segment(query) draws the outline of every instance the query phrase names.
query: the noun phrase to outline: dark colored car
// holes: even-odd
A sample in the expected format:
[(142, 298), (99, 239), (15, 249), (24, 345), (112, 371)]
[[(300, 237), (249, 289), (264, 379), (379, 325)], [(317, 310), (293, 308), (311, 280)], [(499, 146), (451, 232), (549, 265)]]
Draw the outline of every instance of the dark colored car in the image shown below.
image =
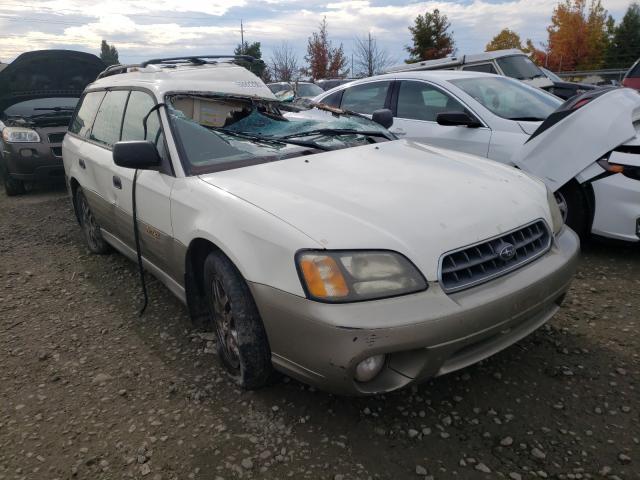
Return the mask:
[(640, 90), (640, 58), (632, 66), (626, 74), (622, 82), (623, 86), (632, 88)]
[(325, 92), (333, 88), (355, 80), (356, 79), (350, 78), (339, 78), (337, 79), (327, 79), (315, 80), (315, 84), (321, 87)]
[(553, 86), (544, 89), (565, 100), (567, 100), (575, 96), (598, 88), (598, 86), (590, 84), (583, 83), (569, 82), (563, 79), (554, 73), (546, 69), (541, 67), (541, 69), (547, 78), (553, 82)]
[(99, 73), (107, 67), (97, 56), (82, 52), (63, 50), (43, 50), (23, 53), (9, 64), (0, 64), (0, 171), (7, 195), (17, 195), (25, 192), (25, 183), (55, 181), (64, 179), (61, 145), (75, 107), (85, 87), (96, 78)]

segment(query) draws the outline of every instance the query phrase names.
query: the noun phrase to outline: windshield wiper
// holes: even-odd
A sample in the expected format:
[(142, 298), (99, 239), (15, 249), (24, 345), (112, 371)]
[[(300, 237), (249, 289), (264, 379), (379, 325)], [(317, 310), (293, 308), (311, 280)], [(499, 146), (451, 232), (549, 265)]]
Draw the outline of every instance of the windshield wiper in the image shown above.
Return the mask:
[(57, 107), (37, 107), (32, 110), (37, 111), (56, 111), (54, 112), (63, 111), (74, 111), (76, 107), (55, 106)]
[(374, 137), (381, 137), (390, 140), (395, 140), (395, 138), (389, 133), (381, 131), (369, 130), (363, 131), (352, 129), (344, 129), (322, 128), (288, 135), (281, 137), (277, 137), (275, 138), (285, 139), (315, 135), (332, 135), (336, 136), (345, 135), (358, 135)]
[(544, 118), (534, 117), (532, 116), (528, 117), (524, 116), (526, 117), (508, 117), (509, 120), (518, 121), (542, 121), (546, 120)]
[(258, 142), (282, 145), (290, 144), (298, 146), (306, 147), (324, 151), (328, 151), (332, 149), (318, 144), (315, 142), (286, 140), (276, 137), (271, 137), (251, 134), (246, 132), (238, 132), (222, 128), (206, 127), (214, 131), (218, 131), (224, 134), (235, 137)]

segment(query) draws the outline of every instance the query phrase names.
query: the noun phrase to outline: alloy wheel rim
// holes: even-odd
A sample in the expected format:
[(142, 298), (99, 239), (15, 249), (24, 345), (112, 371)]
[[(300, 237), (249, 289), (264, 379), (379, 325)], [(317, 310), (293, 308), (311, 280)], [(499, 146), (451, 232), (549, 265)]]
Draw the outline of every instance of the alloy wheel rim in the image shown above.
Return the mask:
[(92, 248), (96, 248), (98, 243), (97, 232), (97, 225), (93, 216), (90, 210), (87, 202), (83, 195), (81, 197), (81, 213), (83, 221), (83, 225), (87, 234), (87, 239), (90, 244)]
[(235, 370), (239, 370), (240, 366), (240, 355), (238, 341), (238, 335), (233, 314), (231, 302), (220, 280), (217, 277), (212, 284), (214, 323), (217, 337), (221, 352), (230, 366)]

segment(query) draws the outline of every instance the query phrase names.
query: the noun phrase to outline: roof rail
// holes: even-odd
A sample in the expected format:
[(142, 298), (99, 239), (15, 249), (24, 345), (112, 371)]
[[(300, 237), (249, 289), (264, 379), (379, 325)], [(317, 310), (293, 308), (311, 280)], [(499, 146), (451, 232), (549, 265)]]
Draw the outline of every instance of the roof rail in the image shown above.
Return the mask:
[(262, 62), (262, 60), (248, 55), (198, 55), (194, 56), (170, 57), (152, 59), (136, 64), (119, 64), (110, 66), (98, 75), (97, 79), (99, 79), (118, 74), (126, 73), (129, 68), (144, 68), (150, 65), (176, 65), (182, 63), (188, 63), (194, 65), (200, 65), (216, 63), (207, 60), (226, 59), (232, 59), (236, 61), (244, 61), (249, 63), (258, 62)]
[(164, 58), (160, 58), (148, 60), (140, 64), (141, 67), (146, 67), (147, 65), (168, 64), (187, 63), (191, 63), (195, 65), (200, 65), (210, 63), (206, 60), (213, 59), (213, 60), (220, 59), (229, 59), (245, 61), (251, 63), (261, 61), (249, 55), (197, 55), (193, 56), (172, 57)]
[(141, 67), (141, 64), (115, 64), (117, 65), (112, 65), (108, 67), (97, 76), (97, 79), (99, 79), (113, 75), (127, 72), (128, 68)]

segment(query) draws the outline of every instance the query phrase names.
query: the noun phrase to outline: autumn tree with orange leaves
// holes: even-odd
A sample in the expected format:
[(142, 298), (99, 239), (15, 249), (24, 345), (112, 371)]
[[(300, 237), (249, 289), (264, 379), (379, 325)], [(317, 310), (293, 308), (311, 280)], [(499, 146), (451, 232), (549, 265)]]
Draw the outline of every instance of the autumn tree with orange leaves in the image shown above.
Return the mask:
[(546, 47), (546, 57), (544, 62), (547, 67), (555, 71), (563, 71), (597, 69), (603, 65), (605, 56), (610, 40), (612, 20), (603, 7), (600, 0), (592, 0), (587, 6), (587, 0), (564, 0), (554, 9), (550, 25), (547, 29), (548, 33), (548, 41)]
[(313, 32), (311, 37), (308, 38), (307, 54), (304, 59), (308, 62), (307, 74), (314, 79), (344, 77), (348, 74), (347, 64), (347, 60), (344, 54), (342, 43), (339, 47), (333, 47), (332, 43), (329, 39), (328, 35), (326, 18), (323, 18), (318, 32)]

